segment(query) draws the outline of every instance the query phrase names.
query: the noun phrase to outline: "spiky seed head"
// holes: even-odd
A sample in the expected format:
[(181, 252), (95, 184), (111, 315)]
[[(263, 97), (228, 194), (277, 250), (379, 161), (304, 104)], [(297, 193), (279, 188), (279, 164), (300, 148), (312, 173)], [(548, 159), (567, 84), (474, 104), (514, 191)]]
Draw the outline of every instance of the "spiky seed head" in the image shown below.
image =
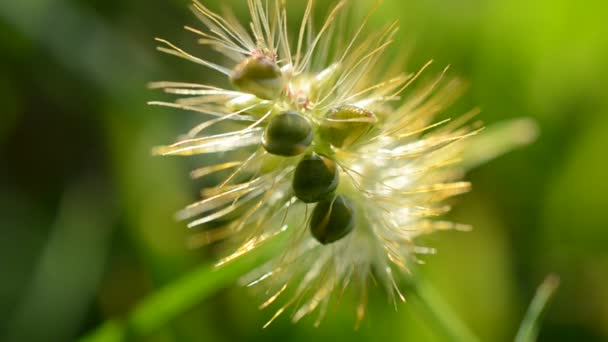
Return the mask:
[(200, 38), (200, 42), (220, 52), (232, 61), (229, 67), (199, 58), (162, 39), (160, 50), (215, 70), (230, 79), (235, 90), (197, 83), (161, 82), (151, 85), (182, 97), (174, 102), (156, 102), (152, 104), (193, 111), (209, 117), (174, 144), (155, 149), (155, 153), (165, 155), (214, 154), (216, 162), (203, 165), (191, 173), (194, 178), (223, 175), (221, 183), (202, 191), (202, 198), (177, 214), (180, 219), (192, 219), (188, 226), (194, 228), (211, 223), (218, 228), (204, 230), (192, 236), (191, 245), (196, 246), (224, 240), (239, 246), (217, 264), (222, 265), (242, 256), (280, 236), (286, 237), (276, 257), (243, 277), (243, 282), (267, 295), (263, 308), (273, 305), (289, 293), (268, 324), (294, 306), (292, 320), (296, 321), (316, 310), (322, 319), (335, 290), (348, 287), (361, 293), (356, 312), (358, 322), (364, 317), (370, 275), (384, 287), (392, 300), (403, 299), (399, 286), (399, 275), (408, 272), (419, 254), (432, 254), (434, 249), (416, 245), (419, 237), (440, 230), (454, 229), (465, 230), (467, 226), (437, 220), (450, 209), (443, 200), (470, 190), (470, 184), (460, 180), (467, 169), (504, 151), (509, 145), (509, 137), (523, 133), (524, 141), (530, 141), (535, 131), (529, 122), (502, 131), (501, 140), (494, 145), (492, 139), (485, 138), (476, 146), (474, 136), (481, 131), (478, 125), (465, 124), (478, 113), (473, 111), (458, 120), (433, 121), (459, 94), (463, 84), (457, 80), (444, 81), (447, 68), (437, 77), (423, 82), (419, 78), (430, 62), (414, 73), (401, 73), (402, 65), (390, 66), (381, 59), (383, 52), (390, 46), (397, 29), (395, 22), (366, 38), (362, 32), (370, 16), (364, 17), (351, 37), (345, 36), (346, 28), (338, 26), (338, 14), (345, 9), (346, 0), (339, 1), (330, 11), (317, 32), (313, 20), (313, 1), (309, 0), (295, 40), (288, 30), (286, 1), (248, 0), (252, 19), (248, 25), (241, 25), (229, 11), (220, 16), (196, 1), (191, 8), (208, 29), (186, 28)]

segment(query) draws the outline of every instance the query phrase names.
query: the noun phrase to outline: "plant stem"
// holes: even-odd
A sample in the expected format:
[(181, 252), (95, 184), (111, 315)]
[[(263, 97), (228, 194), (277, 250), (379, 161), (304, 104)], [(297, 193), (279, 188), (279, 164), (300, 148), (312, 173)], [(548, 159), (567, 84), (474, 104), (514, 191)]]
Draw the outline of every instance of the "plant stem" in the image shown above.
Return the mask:
[(537, 289), (535, 296), (530, 304), (517, 334), (515, 338), (515, 342), (535, 342), (538, 335), (538, 322), (548, 302), (549, 301), (559, 285), (559, 278), (555, 275), (549, 275)]
[(138, 305), (123, 319), (110, 319), (78, 341), (80, 342), (120, 342), (148, 335), (159, 329), (173, 319), (196, 306), (203, 300), (236, 281), (239, 277), (258, 265), (267, 258), (269, 248), (261, 247), (261, 251), (252, 251), (247, 256), (233, 261), (217, 269), (210, 263), (200, 267), (162, 288), (145, 299)]
[[(225, 287), (233, 283), (242, 275), (268, 258), (274, 250), (271, 244), (230, 263), (217, 270), (210, 263), (198, 268), (152, 294), (135, 307), (132, 312), (122, 319), (110, 319), (78, 341), (80, 342), (121, 342), (144, 337), (156, 331), (175, 318), (191, 309), (208, 297)], [(416, 279), (411, 278), (407, 279), (412, 292), (412, 302), (421, 312), (427, 316), (437, 330), (450, 340), (462, 342), (477, 342), (481, 341), (464, 324), (426, 281), (417, 274)]]

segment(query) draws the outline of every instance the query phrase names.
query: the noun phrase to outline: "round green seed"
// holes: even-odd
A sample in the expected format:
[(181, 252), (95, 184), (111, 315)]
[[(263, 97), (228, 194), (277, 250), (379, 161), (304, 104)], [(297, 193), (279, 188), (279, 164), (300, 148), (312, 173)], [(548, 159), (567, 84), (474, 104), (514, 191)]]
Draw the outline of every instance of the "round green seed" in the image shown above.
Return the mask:
[(378, 121), (374, 113), (365, 109), (355, 106), (349, 105), (345, 105), (340, 107), (332, 109), (325, 114), (324, 121), (320, 128), (320, 133), (323, 138), (328, 141), (334, 146), (341, 148), (352, 144), (369, 130)]
[(262, 143), (264, 147), (269, 153), (282, 156), (294, 156), (304, 153), (311, 143), (313, 139), (313, 128), (311, 122), (301, 114), (295, 111), (288, 111), (279, 114), (273, 117), (266, 128), (262, 139)]
[(292, 187), (296, 196), (305, 203), (312, 203), (320, 201), (328, 197), (334, 192), (338, 185), (339, 181), (339, 175), (338, 170), (334, 161), (326, 157), (313, 153), (302, 158), (302, 159), (296, 167), (292, 183)]
[(324, 200), (316, 204), (311, 217), (310, 226), (310, 230), (314, 238), (322, 244), (327, 244), (332, 243), (341, 239), (347, 235), (353, 230), (355, 223), (354, 209), (351, 203), (347, 199), (342, 196), (336, 196), (336, 197)]
[(249, 57), (245, 59), (234, 68), (230, 77), (232, 84), (241, 91), (252, 94), (261, 99), (271, 100), (277, 98), (281, 93), (283, 89), (283, 82), (281, 70), (276, 63), (266, 58)]

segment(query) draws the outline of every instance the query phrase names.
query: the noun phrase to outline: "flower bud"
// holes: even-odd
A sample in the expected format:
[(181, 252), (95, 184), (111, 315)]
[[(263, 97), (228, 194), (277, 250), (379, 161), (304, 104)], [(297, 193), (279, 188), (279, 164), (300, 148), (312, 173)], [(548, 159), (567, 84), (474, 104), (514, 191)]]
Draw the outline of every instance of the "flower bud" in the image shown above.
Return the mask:
[(241, 91), (252, 94), (262, 99), (271, 100), (276, 98), (281, 94), (283, 87), (283, 82), (281, 70), (276, 63), (266, 58), (249, 57), (245, 59), (234, 68), (230, 77), (232, 84)]
[(324, 200), (318, 203), (313, 211), (310, 223), (310, 231), (314, 238), (322, 244), (327, 244), (335, 242), (341, 239), (347, 235), (353, 230), (355, 223), (355, 218), (354, 209), (349, 201), (344, 196), (337, 196), (333, 198)]
[(338, 185), (339, 181), (339, 175), (338, 170), (334, 161), (326, 157), (313, 153), (302, 158), (296, 168), (292, 183), (292, 187), (296, 196), (305, 203), (313, 203), (324, 199), (330, 196), (334, 192)]

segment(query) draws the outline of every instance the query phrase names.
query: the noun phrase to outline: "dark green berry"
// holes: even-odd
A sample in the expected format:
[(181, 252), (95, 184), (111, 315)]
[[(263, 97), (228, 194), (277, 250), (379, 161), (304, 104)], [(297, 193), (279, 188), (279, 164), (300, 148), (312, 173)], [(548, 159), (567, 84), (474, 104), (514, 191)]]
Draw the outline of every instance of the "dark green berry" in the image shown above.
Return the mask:
[(339, 181), (339, 174), (335, 162), (327, 157), (312, 153), (302, 158), (295, 170), (292, 185), (295, 195), (301, 200), (306, 203), (314, 203), (329, 197), (334, 192), (338, 185)]
[(310, 226), (310, 231), (314, 238), (322, 244), (327, 244), (332, 243), (341, 239), (347, 235), (353, 230), (355, 223), (355, 218), (354, 209), (351, 203), (344, 196), (336, 196), (336, 197), (324, 200), (316, 204), (311, 217)]
[(295, 111), (289, 111), (279, 114), (273, 117), (266, 128), (262, 139), (262, 143), (264, 147), (269, 153), (282, 156), (294, 156), (304, 153), (311, 143), (313, 139), (313, 128), (311, 122), (301, 114)]

